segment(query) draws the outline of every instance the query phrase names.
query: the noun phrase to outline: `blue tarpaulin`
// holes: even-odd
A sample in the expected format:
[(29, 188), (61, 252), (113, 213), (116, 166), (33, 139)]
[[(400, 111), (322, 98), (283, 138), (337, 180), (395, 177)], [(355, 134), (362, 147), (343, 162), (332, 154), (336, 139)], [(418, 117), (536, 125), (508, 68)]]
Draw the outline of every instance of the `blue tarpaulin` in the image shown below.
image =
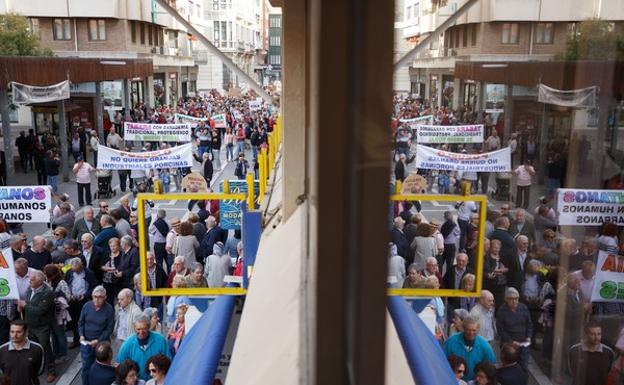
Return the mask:
[(457, 381), (444, 353), (439, 343), (408, 302), (400, 296), (389, 296), (388, 301), (388, 309), (400, 340), (414, 380), (416, 384), (429, 385), (456, 385)]
[(165, 385), (191, 384), (196, 385), (212, 385), (216, 374), (227, 335), (232, 314), (234, 310), (236, 298), (235, 296), (221, 296), (211, 303), (207, 310), (184, 338), (178, 352), (175, 356), (165, 381)]

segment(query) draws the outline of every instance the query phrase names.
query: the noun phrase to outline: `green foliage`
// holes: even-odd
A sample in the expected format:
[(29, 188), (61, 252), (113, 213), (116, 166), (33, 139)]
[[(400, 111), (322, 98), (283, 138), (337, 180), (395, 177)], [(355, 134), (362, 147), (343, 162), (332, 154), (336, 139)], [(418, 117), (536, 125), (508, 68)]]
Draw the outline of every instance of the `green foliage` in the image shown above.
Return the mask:
[(52, 56), (53, 54), (49, 48), (41, 48), (39, 38), (29, 30), (28, 18), (17, 14), (9, 13), (4, 15), (0, 15), (0, 55), (21, 56)]
[(576, 29), (571, 32), (566, 43), (566, 48), (565, 52), (558, 54), (555, 59), (572, 61), (577, 60), (624, 60), (624, 34), (617, 32), (612, 23), (596, 19), (588, 19), (576, 25)]

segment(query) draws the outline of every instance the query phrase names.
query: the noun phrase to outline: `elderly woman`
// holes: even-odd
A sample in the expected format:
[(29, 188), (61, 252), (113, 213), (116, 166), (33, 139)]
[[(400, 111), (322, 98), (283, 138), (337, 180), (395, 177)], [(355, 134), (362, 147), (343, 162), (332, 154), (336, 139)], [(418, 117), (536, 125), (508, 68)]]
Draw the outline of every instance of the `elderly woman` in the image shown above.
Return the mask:
[(62, 252), (63, 250), (64, 242), (68, 239), (67, 237), (69, 232), (68, 232), (67, 228), (66, 228), (62, 226), (57, 226), (53, 232), (54, 238), (53, 240), (55, 249)]
[(150, 331), (153, 331), (158, 333), (162, 333), (162, 325), (160, 321), (160, 317), (158, 313), (158, 309), (157, 309), (153, 307), (149, 307), (145, 309), (143, 313), (149, 318), (150, 322)]
[(118, 270), (121, 262), (121, 251), (119, 238), (115, 237), (109, 240), (108, 244), (110, 251), (109, 258), (105, 259), (101, 267), (103, 274), (102, 278), (104, 287), (107, 293), (107, 301), (114, 307), (114, 301), (117, 297), (117, 295), (123, 286), (122, 281), (122, 272)]
[(177, 238), (176, 244), (174, 248), (176, 256), (184, 256), (185, 260), (185, 266), (190, 269), (193, 262), (197, 262), (196, 257), (196, 249), (199, 248), (199, 243), (196, 238), (193, 234), (193, 225), (189, 222), (182, 222), (180, 226), (180, 232)]
[(433, 235), (436, 228), (427, 223), (422, 223), (417, 226), (416, 235), (410, 246), (414, 254), (414, 258), (413, 262), (418, 266), (418, 270), (423, 270), (425, 267), (425, 262), (428, 257), (437, 257), (438, 251), (436, 241)]
[(187, 304), (179, 304), (176, 309), (175, 320), (169, 331), (167, 335), (167, 342), (172, 356), (175, 356), (185, 335), (185, 315), (188, 309)]
[(417, 265), (415, 264), (410, 264), (407, 269), (407, 276), (403, 283), (402, 288), (423, 288), (426, 278), (421, 275)]
[(187, 287), (192, 288), (202, 288), (209, 287), (205, 277), (203, 276), (204, 272), (204, 268), (203, 265), (197, 262), (192, 262), (190, 265), (190, 269), (191, 273), (186, 277), (186, 281)]
[(65, 332), (65, 326), (68, 320), (69, 316), (68, 310), (69, 306), (68, 302), (70, 297), (70, 290), (66, 282), (64, 281), (62, 272), (58, 266), (53, 264), (49, 264), (44, 267), (43, 272), (46, 278), (47, 283), (53, 290), (55, 298), (55, 302), (56, 316), (51, 328), (52, 349), (55, 354), (60, 357), (66, 356), (68, 352), (67, 343), (67, 338)]
[(149, 307), (150, 303), (150, 297), (142, 295), (142, 281), (140, 273), (136, 273), (133, 277), (133, 287), (134, 285), (133, 298), (134, 302), (143, 310)]
[(464, 309), (458, 308), (453, 311), (453, 316), (451, 325), (449, 328), (449, 336), (456, 333), (460, 333), (464, 331), (463, 326), (463, 320), (470, 314)]
[[(175, 312), (177, 308), (180, 304), (185, 304), (190, 305), (190, 299), (186, 296), (171, 296), (167, 304), (167, 321), (172, 324), (175, 320)], [(177, 275), (173, 278), (172, 287), (175, 288), (183, 288), (187, 287), (186, 280), (185, 276)]]

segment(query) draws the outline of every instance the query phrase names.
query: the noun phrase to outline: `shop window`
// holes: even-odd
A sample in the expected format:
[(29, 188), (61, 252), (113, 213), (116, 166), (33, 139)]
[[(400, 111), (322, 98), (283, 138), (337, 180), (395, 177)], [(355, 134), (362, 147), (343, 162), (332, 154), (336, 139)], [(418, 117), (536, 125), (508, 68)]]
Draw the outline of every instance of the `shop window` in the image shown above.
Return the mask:
[(54, 40), (71, 40), (72, 38), (71, 27), (71, 23), (70, 19), (54, 19), (53, 26), (53, 30)]
[(101, 41), (106, 40), (106, 27), (105, 20), (101, 19), (97, 20), (89, 20), (89, 40), (94, 41)]
[(535, 44), (553, 44), (554, 28), (553, 23), (537, 23), (535, 26)]
[(501, 42), (504, 44), (518, 44), (519, 38), (519, 23), (503, 23), (502, 26), (502, 33)]

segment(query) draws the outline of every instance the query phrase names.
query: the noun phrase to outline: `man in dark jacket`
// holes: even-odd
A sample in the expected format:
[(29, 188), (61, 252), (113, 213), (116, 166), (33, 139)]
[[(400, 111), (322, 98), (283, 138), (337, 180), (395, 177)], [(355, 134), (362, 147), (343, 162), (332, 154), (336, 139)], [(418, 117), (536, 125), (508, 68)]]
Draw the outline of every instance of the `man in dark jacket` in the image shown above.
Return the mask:
[(514, 287), (508, 287), (505, 292), (505, 303), (498, 310), (496, 317), (496, 323), (501, 345), (507, 343), (511, 343), (519, 349), (519, 364), (525, 372), (528, 370), (529, 347), (533, 331), (533, 327), (529, 311), (526, 305), (519, 302), (519, 293)]
[[(148, 276), (149, 289), (163, 288), (167, 288), (167, 281), (168, 277), (161, 265), (157, 265), (155, 255), (151, 252), (147, 252), (146, 256), (146, 260)], [(159, 309), (161, 305), (163, 300), (163, 296), (149, 296), (149, 306)], [(136, 273), (140, 273), (140, 269), (137, 269)]]
[(219, 241), (224, 242), (223, 236), (223, 232), (221, 228), (217, 223), (215, 217), (209, 216), (207, 220), (207, 231), (200, 245), (200, 249), (198, 253), (198, 260), (201, 259), (202, 260), (212, 253), (213, 248), (215, 243)]
[(42, 270), (45, 265), (52, 263), (51, 253), (45, 248), (46, 241), (44, 237), (40, 236), (34, 236), (33, 239), (31, 248), (27, 249), (22, 256), (28, 261), (28, 266), (38, 270)]
[(235, 175), (239, 180), (243, 180), (246, 176), (249, 169), (249, 164), (246, 159), (245, 161), (244, 153), (240, 153), (239, 158), (236, 165), (235, 171)]
[(505, 343), (501, 348), (500, 357), (502, 366), (497, 369), (497, 379), (500, 385), (526, 385), (528, 380), (527, 373), (522, 369), (518, 363), (519, 355), (518, 348), (511, 343)]
[(18, 149), (19, 156), (20, 158), (20, 162), (23, 172), (27, 174), (28, 168), (28, 162), (29, 150), (32, 151), (32, 145), (25, 136), (25, 132), (21, 131), (17, 139), (16, 140), (15, 144)]
[(116, 373), (115, 368), (112, 364), (113, 352), (111, 345), (108, 341), (102, 341), (97, 344), (95, 348), (95, 361), (91, 367), (88, 375), (89, 385), (109, 385), (116, 381)]
[(122, 273), (122, 285), (126, 288), (131, 288), (133, 277), (140, 265), (138, 249), (133, 244), (133, 237), (126, 235), (121, 238), (121, 252), (122, 250), (121, 260), (117, 269)]
[(88, 233), (82, 235), (81, 240), (82, 254), (85, 258), (86, 262), (86, 268), (93, 272), (96, 280), (99, 285), (102, 281), (102, 273), (101, 266), (106, 262), (104, 261), (108, 258), (103, 249), (94, 245), (93, 242), (94, 238), (92, 234)]
[(45, 283), (45, 275), (40, 271), (33, 271), (30, 280), (30, 287), (27, 292), (27, 300), (18, 300), (18, 310), (24, 313), (24, 318), (29, 330), (29, 338), (35, 339), (42, 347), (44, 351), (48, 375), (47, 382), (53, 382), (56, 378), (56, 372), (54, 360), (50, 344), (50, 334), (52, 323), (55, 322), (55, 309), (54, 294), (50, 288)]
[(396, 217), (394, 220), (394, 225), (391, 231), (391, 242), (395, 244), (397, 247), (398, 254), (404, 258), (406, 262), (406, 267), (410, 265), (413, 261), (413, 255), (406, 237), (403, 231), (404, 226), (406, 222), (400, 217)]

